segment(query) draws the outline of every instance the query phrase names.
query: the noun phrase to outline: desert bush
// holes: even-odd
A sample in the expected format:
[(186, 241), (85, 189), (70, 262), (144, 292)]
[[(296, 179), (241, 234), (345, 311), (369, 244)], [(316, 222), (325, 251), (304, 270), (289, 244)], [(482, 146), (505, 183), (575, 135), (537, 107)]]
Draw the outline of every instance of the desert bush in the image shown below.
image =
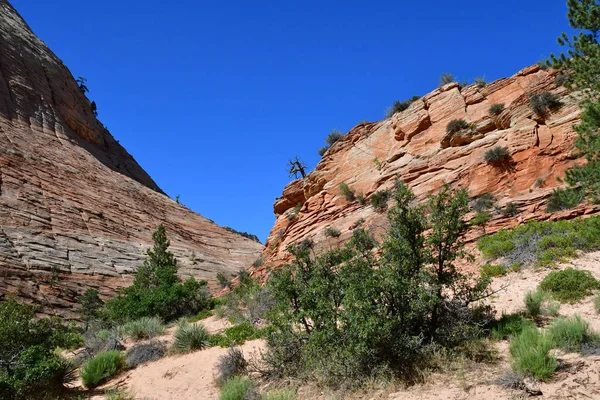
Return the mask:
[(504, 209), (502, 209), (501, 213), (506, 216), (514, 216), (518, 213), (518, 209), (515, 203), (511, 202), (510, 202), (508, 203), (507, 203)]
[(248, 340), (258, 339), (264, 337), (265, 331), (262, 329), (257, 328), (250, 323), (246, 321), (236, 325), (225, 329), (223, 334), (212, 335), (209, 341), (210, 345), (214, 346), (227, 347), (243, 345)]
[(342, 182), (339, 187), (340, 191), (347, 201), (351, 202), (355, 200), (356, 199), (354, 190), (348, 185), (346, 183)]
[(530, 105), (533, 111), (538, 115), (543, 117), (550, 111), (554, 110), (560, 107), (561, 103), (558, 99), (553, 93), (547, 92), (543, 92), (538, 94), (530, 94)]
[(277, 390), (272, 390), (265, 394), (261, 397), (261, 400), (297, 400), (297, 396), (295, 392), (289, 389), (279, 389)]
[(600, 294), (598, 294), (594, 299), (594, 308), (597, 313), (600, 313)]
[(491, 149), (485, 152), (484, 157), (484, 161), (491, 164), (500, 163), (507, 161), (511, 158), (509, 151), (506, 147), (496, 146)]
[(486, 86), (487, 84), (486, 80), (482, 77), (476, 77), (474, 83), (476, 84), (478, 88), (482, 88)]
[(257, 399), (257, 395), (254, 383), (252, 381), (249, 377), (245, 376), (239, 377), (240, 376), (235, 376), (223, 384), (220, 393), (219, 400), (253, 400)]
[(201, 350), (209, 346), (210, 340), (210, 335), (205, 327), (201, 323), (186, 324), (183, 322), (178, 324), (174, 334), (173, 349), (177, 352), (184, 353), (196, 350)]
[(498, 385), (508, 389), (519, 390), (524, 390), (528, 387), (525, 383), (525, 377), (522, 373), (518, 372), (511, 371), (493, 382)]
[(513, 369), (520, 372), (533, 375), (535, 378), (544, 381), (551, 377), (558, 367), (558, 362), (555, 357), (549, 353), (552, 348), (552, 343), (547, 337), (542, 335), (536, 327), (527, 327), (517, 336), (512, 339), (510, 345), (510, 353), (512, 357), (512, 361)]
[(542, 290), (538, 288), (536, 291), (530, 291), (525, 294), (524, 301), (526, 312), (527, 315), (533, 318), (536, 318), (543, 315), (556, 315), (560, 306), (558, 303), (552, 302), (548, 295)]
[(365, 223), (365, 219), (364, 218), (360, 218), (354, 222), (351, 227), (351, 229), (355, 229), (361, 226)]
[(589, 323), (576, 314), (575, 316), (570, 317), (558, 318), (554, 320), (548, 329), (548, 334), (553, 345), (566, 351), (576, 352), (580, 351), (583, 344), (596, 340), (597, 340), (598, 336), (590, 330)]
[(297, 217), (300, 212), (302, 207), (302, 203), (298, 203), (290, 212), (287, 217), (288, 221), (292, 221), (297, 218)]
[(549, 67), (548, 61), (544, 60), (541, 60), (536, 63), (540, 70), (547, 70)]
[[(267, 289), (262, 287), (248, 276), (248, 279), (240, 280), (240, 284), (234, 288), (231, 292), (223, 296), (223, 302), (218, 310), (221, 317), (225, 317), (233, 323), (249, 322), (253, 323), (263, 318), (265, 313), (269, 310), (272, 305), (273, 301)], [(310, 240), (303, 241), (304, 245), (309, 245)]]
[(111, 387), (104, 390), (105, 399), (108, 400), (135, 400), (135, 396), (125, 389), (126, 388)]
[(143, 317), (129, 322), (128, 322), (122, 326), (122, 331), (126, 337), (136, 340), (150, 339), (156, 336), (163, 334), (165, 330), (165, 327), (162, 321), (157, 317)]
[(485, 309), (472, 307), (475, 299), (486, 298), (489, 280), (464, 275), (455, 268), (454, 261), (467, 255), (463, 251), (463, 235), (468, 226), (464, 218), (469, 209), (467, 191), (451, 191), (446, 185), (424, 205), (416, 205), (415, 196), (405, 184), (399, 184), (394, 195), (396, 205), (389, 211), (390, 230), (380, 246), (365, 229), (355, 229), (350, 240), (341, 247), (319, 254), (291, 245), (289, 250), (294, 257), (292, 263), (274, 271), (267, 285), (275, 300), (275, 307), (266, 315), (271, 328), (267, 333), (268, 348), (265, 357), (269, 373), (275, 376), (317, 377), (330, 385), (356, 385), (374, 376), (395, 374), (409, 380), (431, 360), (434, 349), (476, 348), (465, 344), (481, 335), (483, 323), (490, 317)]
[(480, 213), (493, 208), (496, 202), (496, 199), (494, 195), (490, 193), (484, 193), (475, 199), (472, 203), (472, 209), (477, 212)]
[(535, 324), (531, 321), (518, 314), (507, 314), (509, 315), (504, 315), (498, 320), (494, 320), (490, 325), (490, 334), (493, 339), (500, 340), (508, 339), (521, 333), (525, 328), (535, 327)]
[(491, 105), (489, 111), (489, 115), (494, 116), (499, 115), (505, 108), (505, 104), (503, 103), (499, 103)]
[(166, 346), (161, 342), (157, 341), (153, 341), (149, 343), (137, 344), (129, 349), (126, 353), (126, 363), (129, 368), (134, 368), (141, 364), (157, 360), (161, 358), (165, 355), (166, 351)]
[(227, 381), (235, 376), (246, 375), (248, 364), (241, 350), (236, 348), (230, 347), (227, 353), (220, 357), (216, 367), (217, 367), (218, 375), (217, 381), (219, 385), (223, 385)]
[(334, 237), (336, 238), (340, 236), (341, 234), (341, 232), (337, 229), (330, 226), (327, 226), (324, 232), (325, 236), (330, 237)]
[(100, 352), (91, 359), (84, 363), (80, 372), (83, 383), (87, 388), (95, 388), (111, 377), (117, 374), (122, 369), (125, 367), (125, 361), (123, 355), (118, 351), (114, 350), (112, 351)]
[(504, 275), (507, 273), (507, 269), (504, 266), (496, 264), (486, 264), (481, 267), (480, 274), (484, 277), (499, 277)]
[(214, 310), (205, 309), (193, 317), (189, 317), (187, 320), (188, 323), (192, 323), (200, 321), (209, 318), (214, 315)]
[(469, 123), (463, 119), (454, 119), (449, 122), (446, 127), (446, 132), (450, 134), (453, 133), (459, 132), (459, 131), (472, 128), (472, 124)]
[(576, 250), (589, 251), (600, 248), (600, 217), (591, 217), (586, 219), (577, 219), (566, 221), (533, 221), (520, 225), (513, 229), (507, 230), (503, 229), (492, 235), (482, 237), (478, 243), (478, 247), (484, 256), (490, 259), (503, 258), (502, 264), (506, 266), (532, 264), (539, 266), (553, 265), (576, 255)]
[(482, 211), (484, 212), (479, 212), (471, 219), (470, 224), (474, 226), (482, 226), (486, 224), (491, 218), (491, 214), (487, 211)]
[(549, 197), (546, 206), (546, 212), (554, 212), (573, 208), (582, 203), (585, 198), (585, 193), (582, 189), (576, 188), (556, 188)]
[(369, 199), (372, 207), (374, 208), (376, 212), (383, 212), (387, 209), (388, 205), (388, 201), (391, 196), (391, 192), (388, 190), (381, 190), (372, 194)]
[(404, 101), (394, 101), (394, 103), (387, 109), (386, 116), (388, 118), (392, 117), (395, 114), (399, 112), (405, 111), (412, 103), (421, 98), (418, 96), (414, 96), (409, 99)]
[(318, 153), (321, 157), (322, 156), (328, 151), (331, 146), (344, 136), (342, 133), (334, 129), (326, 138), (325, 140), (326, 144), (327, 145), (319, 149)]
[(594, 278), (590, 272), (585, 270), (577, 270), (572, 268), (568, 268), (563, 270), (550, 272), (539, 285), (540, 289), (548, 293), (557, 300), (563, 303), (575, 303), (592, 294), (592, 291), (600, 288), (600, 282)]
[(440, 87), (450, 83), (456, 82), (456, 81), (453, 75), (448, 73), (445, 73), (441, 75), (440, 80)]
[(220, 272), (218, 272), (216, 276), (217, 282), (218, 280), (219, 285), (222, 289), (227, 288), (231, 286), (231, 284), (230, 280), (226, 277), (224, 273)]

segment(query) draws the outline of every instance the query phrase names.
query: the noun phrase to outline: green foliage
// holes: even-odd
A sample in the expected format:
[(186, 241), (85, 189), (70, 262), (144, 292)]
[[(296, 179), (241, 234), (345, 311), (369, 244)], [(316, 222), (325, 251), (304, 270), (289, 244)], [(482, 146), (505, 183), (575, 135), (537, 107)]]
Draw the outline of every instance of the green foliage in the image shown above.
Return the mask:
[(509, 339), (520, 334), (524, 329), (535, 328), (535, 324), (531, 321), (518, 314), (510, 314), (506, 315), (503, 315), (500, 320), (493, 321), (490, 325), (490, 329), (491, 337), (496, 340), (500, 340)]
[(394, 102), (388, 109), (386, 113), (386, 117), (389, 118), (393, 116), (395, 114), (399, 112), (405, 111), (413, 102), (421, 98), (419, 97), (421, 96), (414, 96), (409, 99), (404, 101), (394, 101)]
[(561, 103), (558, 99), (553, 93), (547, 92), (543, 92), (538, 94), (530, 94), (530, 105), (532, 109), (538, 116), (545, 117), (549, 111), (557, 110), (561, 105)]
[(568, 221), (532, 221), (510, 230), (503, 229), (493, 235), (481, 237), (477, 246), (484, 256), (491, 259), (503, 258), (503, 265), (508, 266), (515, 264), (520, 266), (531, 263), (537, 266), (548, 266), (575, 256), (577, 250), (589, 251), (600, 248), (600, 217), (593, 217), (585, 219), (576, 219)]
[(486, 80), (482, 77), (476, 77), (474, 83), (476, 84), (478, 88), (482, 88), (486, 86), (487, 84)]
[(177, 275), (177, 267), (175, 258), (168, 248), (170, 244), (162, 223), (153, 234), (154, 244), (153, 248), (147, 251), (148, 257), (137, 271), (135, 280), (133, 285), (120, 291), (117, 297), (107, 302), (103, 311), (104, 318), (111, 321), (120, 323), (144, 317), (158, 317), (165, 321), (171, 321), (183, 316), (196, 314), (207, 306), (209, 296), (205, 281), (198, 282), (192, 277), (182, 283)]
[(230, 347), (236, 345), (243, 345), (248, 340), (252, 340), (262, 338), (265, 336), (265, 330), (257, 328), (249, 322), (246, 321), (234, 326), (225, 329), (224, 334), (220, 334), (212, 335), (209, 341), (211, 346)]
[(546, 207), (546, 212), (554, 212), (573, 208), (582, 203), (585, 198), (585, 192), (580, 188), (573, 188), (569, 187), (567, 188), (558, 188), (554, 189), (548, 200)]
[(112, 350), (98, 353), (91, 359), (85, 362), (82, 367), (80, 372), (83, 383), (87, 388), (95, 388), (110, 378), (116, 375), (119, 371), (125, 367), (125, 360), (123, 355), (117, 350)]
[(173, 346), (174, 350), (180, 353), (184, 353), (196, 350), (201, 350), (209, 346), (210, 335), (203, 325), (199, 323), (187, 324), (183, 323), (179, 323), (175, 332)]
[(288, 221), (292, 221), (297, 217), (301, 210), (302, 206), (301, 202), (300, 204), (299, 202), (290, 212), (287, 217)]
[(538, 288), (536, 291), (530, 291), (525, 294), (524, 301), (527, 315), (533, 318), (537, 318), (543, 315), (557, 315), (560, 304), (551, 301), (548, 295), (542, 290)]
[(508, 202), (505, 207), (501, 212), (503, 215), (508, 216), (514, 216), (518, 213), (518, 209), (515, 203), (511, 202)]
[(354, 190), (348, 185), (344, 182), (342, 182), (339, 187), (340, 191), (347, 201), (351, 202), (355, 200), (356, 199)]
[(480, 213), (490, 209), (495, 206), (496, 199), (494, 195), (490, 193), (484, 193), (476, 198), (472, 203), (472, 207), (476, 212)]
[(490, 106), (489, 113), (491, 116), (495, 116), (500, 114), (505, 108), (505, 104), (503, 103), (497, 103)]
[(463, 119), (454, 119), (449, 122), (446, 127), (446, 132), (450, 134), (453, 133), (459, 132), (459, 131), (472, 128), (472, 124), (469, 123)]
[(78, 311), (81, 316), (82, 320), (87, 324), (91, 321), (100, 318), (100, 311), (103, 307), (104, 303), (100, 298), (96, 289), (91, 288), (86, 290), (86, 292), (77, 299), (80, 306)]
[(485, 152), (484, 157), (484, 161), (491, 164), (497, 164), (505, 162), (510, 160), (511, 156), (507, 148), (500, 146), (496, 146), (491, 149)]
[(289, 389), (280, 389), (278, 390), (274, 390), (270, 391), (262, 396), (260, 400), (297, 400), (298, 398), (295, 392)]
[(330, 237), (334, 237), (336, 238), (340, 236), (341, 234), (341, 232), (337, 229), (330, 226), (327, 226), (324, 232), (325, 236)]
[(250, 378), (246, 376), (241, 376), (243, 377), (236, 376), (227, 381), (222, 387), (219, 396), (219, 400), (253, 400), (255, 397), (255, 388), (254, 384)]
[(512, 363), (514, 370), (527, 374), (531, 374), (537, 379), (544, 381), (549, 379), (557, 369), (559, 364), (555, 357), (549, 353), (552, 348), (552, 344), (548, 337), (542, 335), (535, 326), (524, 328), (521, 333), (512, 340), (510, 344), (510, 353), (513, 359)]
[(441, 75), (440, 80), (440, 87), (444, 86), (447, 84), (451, 83), (456, 82), (456, 80), (453, 75), (448, 73), (445, 73)]
[(575, 316), (555, 319), (548, 330), (548, 334), (553, 346), (560, 348), (566, 351), (577, 352), (581, 350), (581, 346), (586, 343), (597, 340), (597, 335), (591, 331), (588, 323), (576, 314)]
[(239, 231), (233, 228), (226, 226), (225, 225), (224, 229), (230, 232), (234, 233), (251, 240), (258, 243), (261, 243), (260, 239), (254, 234), (253, 234), (246, 232)]
[[(263, 288), (249, 276), (240, 277), (240, 284), (234, 288), (231, 292), (222, 297), (222, 303), (218, 309), (222, 317), (227, 317), (232, 323), (250, 322), (254, 322), (263, 318), (265, 313), (269, 310), (272, 304), (272, 299), (267, 290)], [(308, 239), (305, 244), (309, 245)]]
[(600, 288), (600, 282), (594, 278), (590, 272), (585, 270), (577, 270), (572, 268), (568, 268), (560, 271), (553, 271), (546, 276), (539, 286), (542, 290), (548, 293), (557, 300), (563, 303), (575, 303), (592, 294), (592, 291)]
[(387, 209), (388, 205), (388, 201), (392, 194), (389, 190), (381, 190), (372, 194), (369, 199), (372, 207), (374, 208), (376, 212), (383, 212)]
[(66, 326), (57, 318), (36, 318), (36, 308), (18, 303), (13, 300), (0, 302), (0, 397), (7, 398), (27, 399), (37, 396), (41, 390), (47, 393), (57, 392), (62, 389), (65, 384), (75, 379), (74, 366), (55, 352), (57, 348), (73, 348), (82, 344), (82, 337), (71, 327)]
[(482, 277), (499, 277), (504, 275), (508, 272), (504, 266), (496, 264), (486, 264), (481, 267), (481, 269), (480, 273)]
[(368, 232), (362, 229), (355, 230), (352, 237), (343, 247), (315, 255), (307, 249), (292, 245), (289, 250), (294, 256), (292, 263), (275, 271), (267, 286), (276, 303), (266, 317), (273, 327), (267, 334), (268, 350), (264, 357), (272, 374), (282, 376), (319, 376), (328, 383), (338, 385), (343, 382), (356, 384), (378, 374), (396, 373), (408, 379), (429, 361), (434, 348), (457, 349), (481, 333), (482, 320), (486, 319), (487, 313), (470, 307), (477, 301), (487, 296), (488, 279), (465, 276), (455, 268), (455, 260), (465, 257), (463, 235), (468, 227), (463, 218), (468, 210), (468, 198), (465, 190), (453, 192), (445, 185), (437, 195), (432, 195), (426, 205), (416, 205), (414, 193), (400, 182), (394, 195), (396, 205), (388, 214), (391, 228), (380, 248)]
[(151, 339), (164, 333), (165, 327), (162, 321), (157, 317), (143, 317), (136, 320), (130, 321), (124, 324), (121, 329), (125, 336), (135, 340)]
[(221, 288), (227, 288), (231, 286), (231, 284), (230, 280), (226, 277), (224, 273), (220, 272), (218, 272), (216, 276), (216, 278)]
[(214, 314), (213, 310), (205, 309), (201, 311), (196, 315), (187, 319), (187, 322), (191, 323), (200, 321), (209, 318), (214, 315)]
[(594, 308), (596, 312), (596, 313), (600, 313), (600, 294), (598, 294), (594, 299)]
[(105, 389), (104, 393), (105, 397), (106, 400), (135, 400), (135, 397), (131, 394), (124, 388), (113, 387), (111, 388)]
[(217, 383), (221, 385), (233, 377), (244, 375), (247, 371), (248, 364), (241, 350), (231, 347), (230, 347), (227, 353), (221, 356), (216, 366), (218, 373)]
[(327, 145), (320, 149), (319, 149), (318, 153), (321, 157), (322, 156), (328, 151), (331, 146), (344, 136), (343, 133), (339, 132), (339, 131), (335, 129), (326, 137), (325, 141)]
[(487, 211), (483, 211), (485, 212), (479, 212), (474, 216), (470, 222), (472, 226), (482, 226), (486, 224), (491, 218), (491, 214)]

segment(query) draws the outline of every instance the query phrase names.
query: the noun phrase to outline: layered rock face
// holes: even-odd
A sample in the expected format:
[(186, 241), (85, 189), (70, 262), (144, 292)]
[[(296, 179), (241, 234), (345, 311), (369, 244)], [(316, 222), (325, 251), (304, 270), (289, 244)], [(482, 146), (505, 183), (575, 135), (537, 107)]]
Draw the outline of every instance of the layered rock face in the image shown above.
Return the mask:
[[(578, 122), (580, 112), (576, 97), (555, 83), (556, 72), (534, 66), (522, 70), (513, 77), (499, 80), (481, 87), (474, 85), (462, 87), (455, 82), (437, 89), (411, 104), (408, 109), (380, 122), (359, 124), (332, 146), (314, 170), (304, 179), (291, 182), (273, 205), (277, 219), (263, 253), (264, 265), (280, 265), (289, 261), (288, 244), (306, 239), (313, 240), (318, 251), (348, 239), (357, 226), (368, 228), (379, 236), (387, 230), (387, 214), (376, 212), (368, 201), (369, 196), (380, 190), (392, 189), (396, 178), (408, 183), (420, 201), (446, 183), (456, 188), (466, 188), (472, 198), (489, 192), (497, 198), (496, 207), (501, 209), (511, 202), (517, 206), (517, 216), (507, 216), (497, 211), (484, 228), (473, 228), (469, 233), (469, 239), (532, 219), (564, 218), (600, 211), (597, 206), (583, 206), (571, 211), (552, 214), (545, 213), (545, 202), (552, 190), (561, 184), (557, 179), (564, 176), (565, 170), (581, 160), (576, 159), (574, 145), (576, 134), (571, 126)], [(541, 116), (532, 111), (529, 95), (550, 92), (560, 98), (561, 106)], [(511, 155), (510, 162), (490, 164), (484, 160), (485, 152), (497, 146), (506, 147)], [(366, 204), (347, 200), (340, 190), (340, 183), (345, 183), (357, 193), (362, 193), (367, 199)], [(454, 119), (464, 119), (471, 127), (451, 134), (446, 133), (447, 124)], [(329, 226), (342, 232), (338, 238), (327, 237), (325, 230)], [(503, 103), (504, 109), (495, 115), (490, 115), (490, 106)], [(294, 217), (296, 210), (300, 203), (300, 212)], [(260, 274), (265, 270), (261, 268), (255, 274)]]
[(29, 28), (8, 2), (0, 0), (0, 296), (13, 293), (25, 300), (41, 304), (45, 312), (73, 316), (71, 305), (79, 294), (89, 287), (97, 287), (104, 296), (112, 295), (116, 288), (129, 284), (136, 267), (142, 263), (146, 250), (152, 243), (152, 233), (160, 223), (164, 224), (183, 276), (211, 278), (218, 272), (232, 273), (250, 266), (260, 253), (262, 245), (227, 231), (165, 196), (149, 176), (93, 115), (90, 103), (66, 67)]

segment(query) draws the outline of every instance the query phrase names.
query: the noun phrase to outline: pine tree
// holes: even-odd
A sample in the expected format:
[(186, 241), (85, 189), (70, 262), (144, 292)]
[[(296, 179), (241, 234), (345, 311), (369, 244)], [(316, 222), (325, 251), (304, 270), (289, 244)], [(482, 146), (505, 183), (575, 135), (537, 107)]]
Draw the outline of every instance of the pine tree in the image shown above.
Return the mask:
[(80, 305), (79, 313), (85, 323), (87, 329), (88, 323), (100, 317), (100, 310), (104, 304), (104, 303), (100, 298), (96, 289), (90, 288), (82, 295), (78, 298), (78, 302)]
[(148, 257), (144, 262), (142, 266), (137, 269), (134, 285), (139, 288), (150, 288), (165, 285), (172, 285), (179, 282), (177, 274), (177, 266), (175, 257), (168, 249), (170, 242), (167, 237), (164, 226), (161, 223), (153, 234), (153, 238), (154, 244), (153, 248), (147, 250)]
[(583, 189), (594, 202), (600, 201), (600, 137), (598, 133), (600, 126), (600, 44), (597, 37), (600, 32), (600, 4), (595, 0), (568, 0), (568, 18), (571, 26), (581, 32), (569, 39), (565, 32), (558, 39), (559, 44), (569, 48), (566, 54), (562, 53), (558, 56), (552, 54), (550, 64), (561, 71), (565, 79), (565, 86), (580, 93), (582, 97), (581, 105), (582, 111), (580, 124), (574, 127), (578, 135), (576, 146), (580, 153), (587, 161), (586, 165), (577, 166), (567, 171), (565, 181), (573, 188)]

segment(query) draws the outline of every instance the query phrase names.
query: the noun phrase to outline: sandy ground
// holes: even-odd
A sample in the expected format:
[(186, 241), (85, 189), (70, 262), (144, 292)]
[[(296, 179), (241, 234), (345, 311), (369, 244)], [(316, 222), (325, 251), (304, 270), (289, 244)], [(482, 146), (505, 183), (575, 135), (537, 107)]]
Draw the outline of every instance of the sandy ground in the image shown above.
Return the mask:
[[(373, 400), (382, 399), (393, 400), (476, 399), (480, 400), (503, 399), (522, 399), (530, 397), (525, 391), (504, 388), (494, 383), (500, 377), (511, 372), (507, 341), (495, 343), (500, 357), (499, 361), (493, 364), (477, 364), (469, 363), (453, 366), (443, 373), (434, 373), (428, 376), (425, 383), (404, 389), (387, 387), (381, 388), (374, 387), (361, 393), (331, 393), (321, 388), (307, 385), (298, 388), (299, 400), (331, 400), (348, 399)], [(140, 366), (117, 377), (103, 387), (124, 387), (138, 399), (167, 400), (218, 399), (218, 389), (215, 385), (216, 372), (215, 368), (220, 356), (226, 353), (228, 349), (210, 348), (183, 355), (171, 355), (157, 361)], [(556, 355), (561, 363), (561, 368), (549, 382), (530, 384), (542, 392), (541, 399), (600, 399), (600, 356), (584, 356), (557, 352)], [(490, 301), (499, 315), (521, 311), (524, 307), (523, 298), (527, 291), (534, 290), (551, 269), (539, 269), (526, 268), (494, 280), (492, 287), (499, 290)], [(577, 314), (586, 319), (594, 330), (600, 332), (600, 316), (593, 310), (593, 295), (574, 305), (561, 305), (559, 313), (565, 316)], [(581, 254), (578, 259), (559, 265), (558, 270), (570, 267), (589, 270), (600, 280), (600, 252)], [(254, 340), (241, 347), (247, 358), (257, 357), (260, 350), (264, 349), (264, 341)], [(201, 321), (211, 333), (219, 332), (230, 325), (225, 321), (212, 317)], [(159, 340), (171, 342), (174, 328), (170, 328)], [(102, 399), (102, 395), (91, 398)]]

